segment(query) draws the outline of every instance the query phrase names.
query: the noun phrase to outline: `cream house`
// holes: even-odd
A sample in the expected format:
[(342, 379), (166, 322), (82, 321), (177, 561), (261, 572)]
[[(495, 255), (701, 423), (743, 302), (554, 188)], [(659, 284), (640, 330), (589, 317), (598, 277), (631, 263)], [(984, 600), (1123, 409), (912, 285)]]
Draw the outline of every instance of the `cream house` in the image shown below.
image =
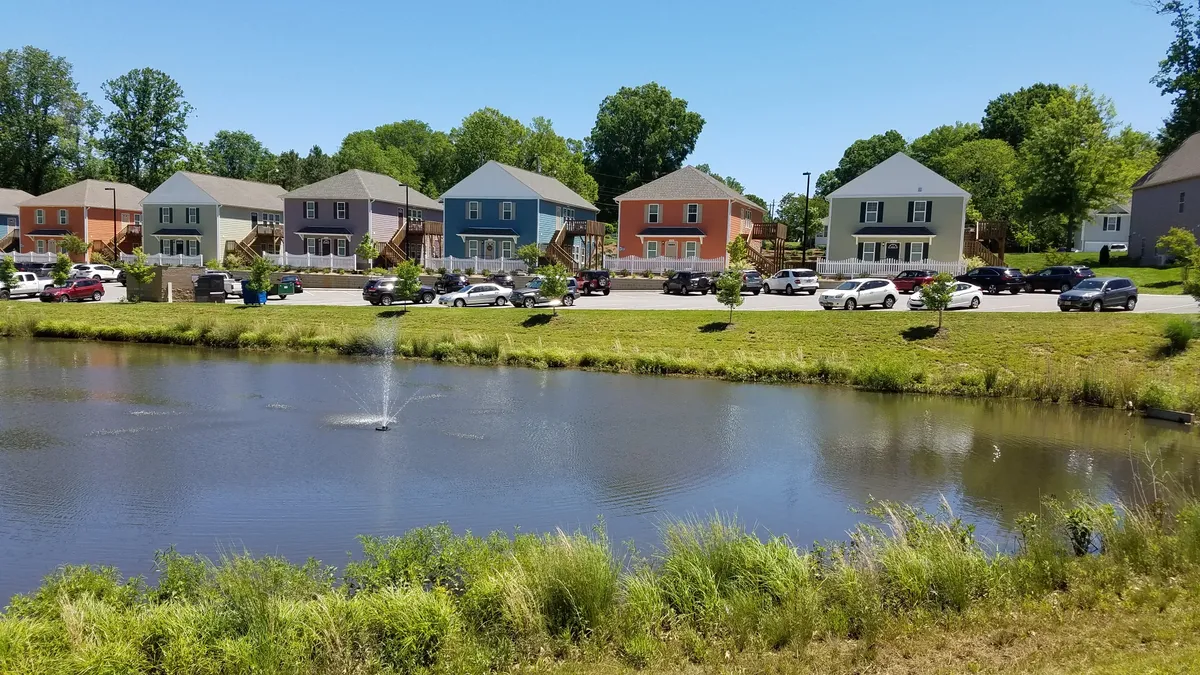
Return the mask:
[(145, 251), (152, 254), (202, 256), (204, 260), (223, 260), (227, 253), (236, 252), (245, 257), (265, 252), (277, 252), (283, 237), (283, 188), (275, 185), (180, 171), (175, 173), (142, 200), (144, 225)]

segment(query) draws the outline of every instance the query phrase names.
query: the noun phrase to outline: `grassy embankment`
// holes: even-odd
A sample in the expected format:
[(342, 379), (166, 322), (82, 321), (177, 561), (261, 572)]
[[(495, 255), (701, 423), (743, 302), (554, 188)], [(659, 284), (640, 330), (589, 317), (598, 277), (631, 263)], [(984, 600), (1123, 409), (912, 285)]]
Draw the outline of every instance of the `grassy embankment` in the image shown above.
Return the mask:
[[(1088, 314), (948, 313), (945, 332), (933, 336), (928, 314), (867, 312), (745, 312), (735, 315), (735, 325), (726, 329), (724, 311), (569, 311), (551, 319), (549, 312), (519, 310), (453, 311), (419, 308), (408, 312), (367, 307), (325, 307), (273, 305), (258, 310), (224, 305), (170, 304), (49, 305), (38, 303), (7, 303), (0, 307), (0, 336), (91, 339), (252, 349), (369, 354), (379, 351), (379, 337), (395, 335), (398, 356), (460, 363), (582, 368), (612, 372), (713, 377), (735, 381), (828, 383), (879, 391), (934, 393), (966, 396), (1011, 397), (1112, 406), (1137, 405), (1200, 411), (1200, 345), (1174, 352), (1161, 333), (1167, 317), (1144, 314)], [(380, 318), (395, 319), (396, 328), (379, 331)]]
[(52, 574), (36, 592), (14, 598), (0, 618), (0, 672), (13, 675), (60, 673), (468, 673), (526, 671), (604, 673), (643, 669), (678, 672), (885, 673), (981, 672), (1197, 672), (1200, 660), (1200, 503), (1184, 502), (1169, 516), (1164, 508), (1123, 511), (1092, 503), (1050, 504), (1035, 518), (1025, 517), (1018, 551), (1005, 555), (984, 549), (961, 522), (946, 516), (934, 518), (895, 505), (879, 504), (872, 511), (882, 525), (858, 527), (849, 542), (803, 551), (784, 538), (760, 539), (729, 520), (690, 521), (667, 526), (656, 554), (617, 556), (601, 531), (594, 534), (456, 536), (444, 525), (388, 539), (364, 538), (364, 555), (340, 573), (313, 560), (299, 567), (280, 559), (233, 556), (216, 563), (171, 552), (156, 555), (157, 582), (123, 578), (113, 569), (69, 567)]
[[(1068, 264), (1081, 264), (1090, 266), (1097, 276), (1111, 276), (1126, 277), (1132, 280), (1141, 292), (1155, 294), (1183, 294), (1182, 267), (1168, 267), (1164, 268), (1133, 266), (1127, 264), (1125, 255), (1111, 255), (1109, 266), (1101, 266), (1099, 262), (1099, 253), (1074, 253), (1060, 254), (1069, 260)], [(1025, 254), (1006, 254), (1005, 263), (1009, 266), (1024, 270), (1031, 269), (1037, 270), (1047, 267), (1046, 256), (1041, 253), (1029, 253)]]

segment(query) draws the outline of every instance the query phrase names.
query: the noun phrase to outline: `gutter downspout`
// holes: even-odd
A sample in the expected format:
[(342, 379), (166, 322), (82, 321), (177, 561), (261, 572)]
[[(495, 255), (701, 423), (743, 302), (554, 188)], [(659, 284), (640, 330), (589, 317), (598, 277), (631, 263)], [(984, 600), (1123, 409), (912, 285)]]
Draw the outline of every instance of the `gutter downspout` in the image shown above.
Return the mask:
[[(218, 260), (223, 261), (224, 259), (223, 247), (221, 244), (221, 206), (219, 202), (216, 206), (216, 240), (217, 245), (216, 250)], [(201, 254), (202, 262), (203, 264), (203, 251), (201, 250)], [(186, 211), (185, 213), (185, 220), (186, 218)]]
[[(85, 205), (83, 211), (84, 222), (83, 223), (83, 238), (84, 242), (90, 244), (90, 240), (88, 235), (89, 225), (88, 220), (89, 207)], [(83, 255), (83, 262), (88, 262), (90, 255), (86, 251)]]

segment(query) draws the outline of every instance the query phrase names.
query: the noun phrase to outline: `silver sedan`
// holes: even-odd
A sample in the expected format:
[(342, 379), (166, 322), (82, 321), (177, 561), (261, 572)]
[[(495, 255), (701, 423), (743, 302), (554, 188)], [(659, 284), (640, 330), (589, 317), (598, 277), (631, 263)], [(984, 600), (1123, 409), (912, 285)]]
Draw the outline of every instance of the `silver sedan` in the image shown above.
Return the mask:
[(503, 306), (509, 302), (512, 290), (492, 283), (483, 283), (467, 286), (457, 291), (444, 294), (438, 298), (438, 303), (445, 306), (462, 307), (470, 305), (492, 305)]

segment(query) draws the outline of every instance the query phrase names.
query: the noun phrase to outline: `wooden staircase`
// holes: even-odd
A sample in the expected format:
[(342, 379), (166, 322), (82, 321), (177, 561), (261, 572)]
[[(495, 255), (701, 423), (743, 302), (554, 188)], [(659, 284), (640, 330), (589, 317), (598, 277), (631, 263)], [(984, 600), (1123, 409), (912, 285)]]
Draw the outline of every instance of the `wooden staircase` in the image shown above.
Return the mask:
[(0, 237), (0, 252), (8, 252), (17, 248), (18, 243), (18, 236), (16, 231), (10, 229), (4, 236)]
[[(752, 265), (764, 276), (772, 276), (781, 269), (783, 258), (784, 239), (786, 235), (786, 225), (782, 223), (754, 223), (747, 244), (748, 256)], [(764, 251), (762, 242), (770, 241), (774, 244), (771, 251)]]
[(407, 238), (407, 231), (406, 227), (400, 227), (394, 234), (390, 240), (383, 242), (380, 248), (380, 257), (383, 259), (385, 267), (390, 268), (408, 259), (404, 249), (404, 243)]
[(545, 257), (553, 263), (562, 264), (571, 272), (577, 272), (579, 266), (570, 250), (567, 249), (564, 243), (566, 236), (565, 228), (557, 229), (545, 249)]

